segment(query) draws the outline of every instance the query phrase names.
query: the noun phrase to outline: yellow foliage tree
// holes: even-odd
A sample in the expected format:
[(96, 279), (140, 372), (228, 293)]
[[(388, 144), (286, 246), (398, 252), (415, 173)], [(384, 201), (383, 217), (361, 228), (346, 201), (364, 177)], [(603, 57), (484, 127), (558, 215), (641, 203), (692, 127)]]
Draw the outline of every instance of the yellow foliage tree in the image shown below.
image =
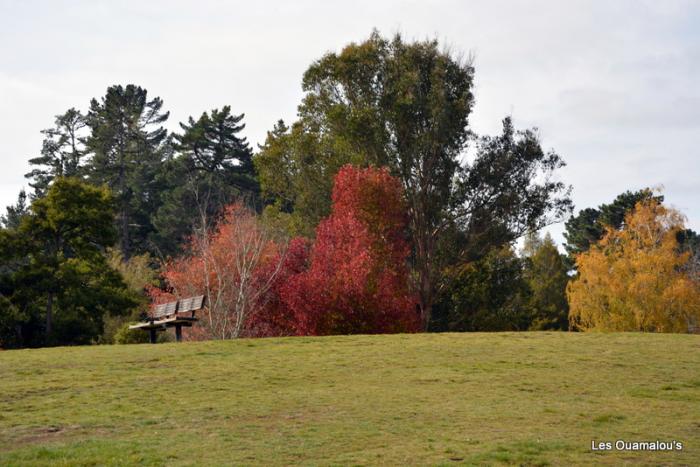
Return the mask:
[(637, 204), (633, 212), (629, 213), (621, 230), (609, 228), (603, 238), (588, 251), (578, 255), (576, 259), (579, 277), (568, 284), (567, 292), (570, 308), (569, 320), (571, 328), (577, 330), (666, 332), (686, 332), (700, 321), (700, 285), (696, 276), (689, 273), (690, 252), (682, 252), (676, 236), (684, 227), (684, 217), (677, 211), (666, 207), (654, 200), (647, 200)]

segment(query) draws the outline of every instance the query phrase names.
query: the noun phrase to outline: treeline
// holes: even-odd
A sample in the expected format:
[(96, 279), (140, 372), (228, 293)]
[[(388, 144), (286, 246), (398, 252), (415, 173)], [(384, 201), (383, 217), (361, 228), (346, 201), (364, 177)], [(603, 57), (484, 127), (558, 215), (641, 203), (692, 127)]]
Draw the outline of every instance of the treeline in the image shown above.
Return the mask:
[[(115, 202), (118, 245), (124, 257), (146, 253), (162, 258), (175, 254), (202, 212), (211, 218), (235, 198), (243, 196), (255, 197), (259, 190), (252, 163), (252, 151), (245, 139), (237, 135), (245, 128), (241, 123), (243, 115), (233, 115), (229, 106), (205, 112), (197, 119), (190, 117), (186, 123), (180, 123), (181, 132), (170, 134), (163, 127), (170, 114), (163, 111), (163, 101), (157, 97), (150, 100), (146, 89), (133, 85), (109, 87), (104, 98), (91, 100), (88, 111), (84, 114), (73, 108), (55, 118), (55, 127), (42, 131), (45, 136), (40, 156), (29, 160), (36, 168), (26, 175), (33, 190), (32, 199), (43, 198), (53, 180), (59, 177), (75, 177), (95, 186), (104, 185), (111, 190)], [(20, 194), (20, 203), (12, 212), (21, 211), (24, 195)]]
[[(255, 153), (243, 137), (244, 117), (225, 105), (180, 124), (180, 131), (170, 134), (163, 127), (169, 116), (160, 98), (152, 98), (140, 86), (112, 86), (84, 112), (72, 108), (56, 118), (54, 128), (47, 129), (39, 157), (31, 158), (30, 194), (20, 193), (16, 206), (8, 207), (0, 234), (0, 346), (9, 347), (101, 342), (132, 342), (146, 337), (128, 332), (125, 325), (147, 312), (149, 303), (202, 292), (209, 297), (209, 307), (189, 338), (350, 333), (605, 328), (606, 319), (592, 319), (593, 304), (582, 299), (577, 284), (592, 284), (617, 290), (598, 294), (602, 316), (626, 313), (626, 324), (606, 328), (641, 330), (687, 330), (698, 317), (697, 234), (684, 228), (680, 216), (668, 223), (661, 198), (648, 190), (624, 193), (609, 205), (583, 210), (566, 222), (566, 255), (560, 254), (550, 237), (540, 238), (535, 232), (572, 214), (571, 188), (556, 180), (564, 161), (556, 152), (543, 150), (535, 129), (517, 130), (509, 117), (504, 118), (502, 132), (495, 136), (475, 135), (468, 126), (473, 104), (473, 65), (440, 48), (436, 41), (406, 42), (399, 35), (387, 40), (375, 32), (364, 42), (350, 44), (339, 53), (328, 53), (312, 64), (303, 75), (304, 96), (293, 123), (278, 122)], [(677, 282), (655, 286), (675, 304), (683, 296), (671, 327), (646, 318), (635, 321), (641, 302), (619, 302), (620, 286), (587, 276), (605, 271), (587, 266), (594, 254), (622, 241), (613, 236), (633, 225), (631, 216), (650, 210), (658, 214), (645, 217), (647, 224), (656, 222), (676, 261), (663, 270), (680, 271)], [(516, 239), (527, 237), (522, 252), (513, 250)], [(637, 242), (638, 251), (657, 245)]]

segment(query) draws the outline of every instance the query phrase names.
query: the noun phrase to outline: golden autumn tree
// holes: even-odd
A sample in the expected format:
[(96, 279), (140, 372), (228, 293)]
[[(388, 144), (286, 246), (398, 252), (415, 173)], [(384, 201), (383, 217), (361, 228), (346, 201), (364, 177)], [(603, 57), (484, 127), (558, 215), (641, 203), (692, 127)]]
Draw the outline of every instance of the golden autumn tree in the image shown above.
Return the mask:
[(571, 329), (582, 330), (665, 332), (686, 332), (700, 321), (700, 285), (696, 276), (689, 274), (690, 252), (682, 250), (677, 239), (678, 233), (684, 230), (684, 218), (678, 211), (666, 207), (655, 200), (651, 199), (638, 203), (633, 211), (626, 215), (623, 229), (608, 228), (603, 238), (593, 248), (575, 257), (579, 276), (568, 285), (567, 292), (570, 308), (569, 321)]

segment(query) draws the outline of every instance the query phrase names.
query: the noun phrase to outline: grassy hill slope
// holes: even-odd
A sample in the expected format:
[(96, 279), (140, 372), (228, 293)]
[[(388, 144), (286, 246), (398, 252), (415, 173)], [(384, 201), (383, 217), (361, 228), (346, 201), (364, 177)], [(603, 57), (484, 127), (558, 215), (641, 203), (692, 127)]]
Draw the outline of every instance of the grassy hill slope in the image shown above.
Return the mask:
[[(498, 333), (494, 334), (442, 334), (268, 339), (153, 345), (79, 347), (0, 352), (0, 465), (33, 464), (159, 464), (188, 465), (215, 464), (437, 464), (448, 465), (509, 463), (533, 465), (585, 463), (618, 464), (625, 461), (659, 464), (700, 465), (700, 336), (635, 334)], [(616, 441), (678, 440), (684, 443), (683, 452), (591, 452), (591, 440)]]

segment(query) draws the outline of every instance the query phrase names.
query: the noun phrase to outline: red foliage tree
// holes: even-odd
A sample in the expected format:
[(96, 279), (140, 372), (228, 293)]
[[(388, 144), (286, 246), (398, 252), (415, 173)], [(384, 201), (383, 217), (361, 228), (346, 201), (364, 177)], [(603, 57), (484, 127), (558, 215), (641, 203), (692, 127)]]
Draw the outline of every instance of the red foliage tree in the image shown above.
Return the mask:
[(246, 335), (253, 337), (264, 337), (297, 335), (301, 333), (296, 317), (282, 297), (282, 290), (292, 277), (301, 273), (307, 269), (311, 242), (307, 239), (298, 237), (291, 240), (283, 258), (278, 258), (259, 270), (256, 274), (262, 279), (271, 275), (271, 270), (277, 262), (281, 260), (281, 266), (271, 285), (260, 302), (260, 307), (251, 315), (246, 327)]
[(316, 240), (311, 253), (309, 269), (290, 277), (280, 289), (281, 298), (295, 318), (297, 333), (314, 335), (365, 333), (414, 332), (421, 326), (416, 310), (417, 297), (410, 291), (407, 261), (409, 246), (404, 237), (407, 223), (405, 202), (400, 181), (390, 175), (387, 169), (368, 168), (360, 169), (349, 165), (341, 168), (334, 181), (332, 214), (317, 226)]

